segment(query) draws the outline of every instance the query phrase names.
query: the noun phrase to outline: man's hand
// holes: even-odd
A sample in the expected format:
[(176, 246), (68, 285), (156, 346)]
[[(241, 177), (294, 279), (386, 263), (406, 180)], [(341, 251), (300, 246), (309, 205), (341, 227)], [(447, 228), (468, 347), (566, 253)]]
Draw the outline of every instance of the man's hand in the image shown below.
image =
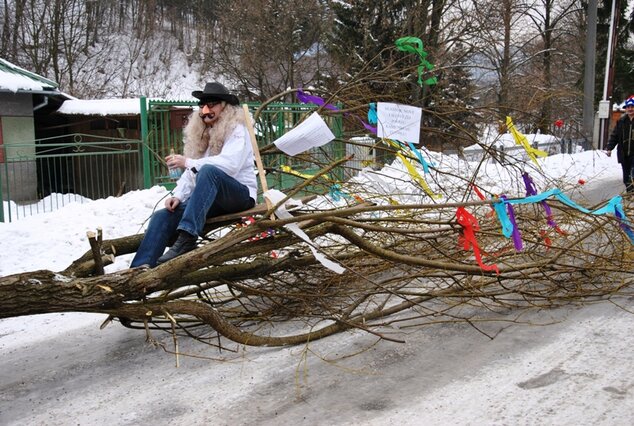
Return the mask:
[(174, 211), (180, 203), (179, 199), (175, 197), (171, 197), (167, 199), (166, 198), (165, 205), (166, 209), (171, 212), (175, 212)]
[(182, 155), (177, 154), (175, 155), (170, 155), (165, 158), (167, 164), (169, 168), (180, 168), (184, 169), (186, 167), (185, 162), (186, 164), (186, 157)]

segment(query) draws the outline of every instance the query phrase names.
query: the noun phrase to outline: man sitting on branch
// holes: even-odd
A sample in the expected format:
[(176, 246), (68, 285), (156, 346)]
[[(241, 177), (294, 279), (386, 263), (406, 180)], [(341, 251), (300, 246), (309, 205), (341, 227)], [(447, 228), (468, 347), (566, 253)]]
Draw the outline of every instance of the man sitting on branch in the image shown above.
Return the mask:
[[(245, 112), (239, 105), (239, 99), (218, 82), (206, 83), (204, 90), (192, 92), (192, 96), (199, 99), (199, 110), (192, 113), (184, 130), (184, 155), (171, 155), (166, 157), (166, 163), (170, 168), (180, 168), (185, 170), (178, 180), (172, 196), (165, 201), (165, 209), (158, 210), (152, 216), (142, 242), (130, 266), (134, 267), (145, 265), (152, 267), (195, 249), (198, 237), (202, 232), (207, 218), (249, 209), (254, 206), (257, 195), (257, 182), (254, 170), (254, 155), (249, 133), (245, 123)], [(163, 254), (167, 244), (176, 237), (175, 242), (167, 252)]]

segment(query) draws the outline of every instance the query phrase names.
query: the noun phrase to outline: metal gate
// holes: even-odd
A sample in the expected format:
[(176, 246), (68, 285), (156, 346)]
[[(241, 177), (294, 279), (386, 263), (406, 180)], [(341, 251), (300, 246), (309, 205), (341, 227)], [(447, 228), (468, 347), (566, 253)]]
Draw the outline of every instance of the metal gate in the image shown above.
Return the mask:
[[(162, 159), (172, 150), (183, 152), (182, 129), (197, 102), (191, 101), (169, 101), (140, 98), (141, 140), (114, 138), (88, 134), (70, 134), (57, 137), (0, 145), (0, 197), (5, 207), (0, 209), (0, 222), (15, 220), (30, 215), (54, 210), (68, 203), (119, 195), (128, 191), (162, 185), (170, 189), (175, 186)], [(325, 146), (313, 149), (296, 157), (290, 157), (275, 150), (263, 150), (262, 159), (267, 173), (266, 177), (269, 188), (288, 189), (303, 181), (297, 174), (310, 175), (345, 155), (345, 144), (337, 139)], [(264, 148), (291, 129), (316, 109), (316, 105), (273, 103), (258, 111), (257, 119), (254, 125), (258, 147)], [(342, 115), (329, 115), (324, 118), (338, 139), (342, 135)], [(311, 187), (305, 188), (304, 192), (328, 192), (327, 183), (316, 183)], [(333, 180), (344, 180), (344, 168), (341, 167), (328, 173)], [(260, 107), (260, 103), (248, 103), (252, 115)], [(286, 166), (294, 172), (285, 171)]]
[(143, 188), (140, 140), (108, 138), (85, 134), (70, 134), (59, 137), (39, 139), (22, 143), (0, 144), (0, 200), (6, 201), (5, 208), (0, 208), (0, 222), (11, 221), (35, 214), (51, 211), (71, 202), (79, 202), (119, 195), (126, 192)]
[[(144, 171), (144, 180), (146, 188), (156, 185), (163, 185), (169, 189), (173, 188), (174, 184), (163, 161), (164, 157), (169, 154), (171, 149), (178, 153), (183, 152), (183, 140), (182, 129), (197, 102), (191, 101), (177, 101), (149, 100), (145, 110), (146, 100), (141, 98), (141, 124), (142, 138), (145, 142), (143, 155)], [(282, 190), (293, 187), (303, 179), (294, 174), (284, 171), (283, 165), (289, 167), (295, 172), (301, 174), (312, 174), (328, 164), (345, 156), (345, 145), (341, 140), (336, 140), (322, 147), (312, 149), (302, 156), (292, 157), (269, 150), (262, 151), (262, 160), (267, 173), (266, 177), (269, 188), (276, 188)], [(283, 103), (270, 103), (258, 112), (254, 127), (259, 149), (265, 148), (300, 122), (318, 107), (314, 105)], [(342, 136), (342, 118), (340, 114), (324, 117), (337, 139)], [(343, 168), (339, 168), (330, 173), (340, 181), (344, 176)], [(254, 115), (261, 103), (247, 103), (250, 112)]]

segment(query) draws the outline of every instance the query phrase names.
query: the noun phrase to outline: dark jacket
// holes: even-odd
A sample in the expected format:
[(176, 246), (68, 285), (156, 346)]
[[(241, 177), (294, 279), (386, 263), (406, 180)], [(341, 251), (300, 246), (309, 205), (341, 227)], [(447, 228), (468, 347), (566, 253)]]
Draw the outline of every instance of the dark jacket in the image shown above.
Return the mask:
[(625, 157), (634, 157), (634, 121), (630, 119), (628, 115), (624, 114), (617, 122), (609, 138), (606, 148), (609, 152), (617, 146), (617, 159), (620, 164)]

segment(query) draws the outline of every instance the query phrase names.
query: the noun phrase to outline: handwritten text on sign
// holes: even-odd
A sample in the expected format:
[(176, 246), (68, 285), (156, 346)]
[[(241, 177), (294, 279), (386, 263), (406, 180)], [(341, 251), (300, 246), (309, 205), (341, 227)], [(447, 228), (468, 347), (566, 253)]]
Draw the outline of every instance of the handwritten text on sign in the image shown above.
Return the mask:
[(391, 103), (377, 102), (377, 136), (416, 144), (419, 142), (420, 126), (422, 112), (421, 108), (406, 105)]

